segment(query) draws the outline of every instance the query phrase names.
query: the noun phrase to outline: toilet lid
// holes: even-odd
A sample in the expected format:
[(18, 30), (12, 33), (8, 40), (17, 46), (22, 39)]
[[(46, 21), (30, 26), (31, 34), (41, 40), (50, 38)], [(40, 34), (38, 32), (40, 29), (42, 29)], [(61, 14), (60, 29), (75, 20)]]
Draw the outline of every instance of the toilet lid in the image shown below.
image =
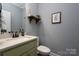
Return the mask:
[(44, 46), (40, 46), (36, 49), (38, 49), (38, 51), (48, 53), (50, 52), (50, 49), (48, 47)]

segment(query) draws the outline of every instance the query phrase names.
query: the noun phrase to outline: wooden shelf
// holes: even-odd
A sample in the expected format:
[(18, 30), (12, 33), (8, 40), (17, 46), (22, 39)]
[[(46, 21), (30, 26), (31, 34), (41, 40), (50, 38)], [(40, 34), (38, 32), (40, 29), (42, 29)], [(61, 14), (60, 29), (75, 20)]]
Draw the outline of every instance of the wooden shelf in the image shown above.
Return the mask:
[(33, 15), (29, 16), (28, 17), (29, 21), (31, 24), (32, 20), (36, 22), (36, 25), (41, 19), (39, 15), (34, 16)]

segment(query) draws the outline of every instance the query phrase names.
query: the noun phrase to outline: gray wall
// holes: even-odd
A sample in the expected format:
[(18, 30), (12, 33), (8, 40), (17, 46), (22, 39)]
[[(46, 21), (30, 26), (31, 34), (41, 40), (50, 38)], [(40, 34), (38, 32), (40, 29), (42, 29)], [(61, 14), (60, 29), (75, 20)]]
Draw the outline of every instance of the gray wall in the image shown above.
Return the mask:
[[(43, 3), (39, 4), (39, 11), (38, 9), (40, 16), (41, 14), (42, 21), (41, 19), (41, 24), (39, 24), (39, 31), (40, 43), (45, 45), (48, 46), (53, 52), (55, 49), (56, 52), (60, 51), (64, 51), (67, 49), (65, 48), (72, 49), (70, 48), (75, 49), (77, 49), (77, 55), (79, 55), (79, 4), (65, 4), (67, 3), (63, 4), (61, 4), (49, 3), (41, 4)], [(51, 13), (57, 12), (60, 11), (62, 12), (62, 23), (60, 24), (51, 24)]]
[(32, 16), (33, 15), (37, 15), (38, 13), (38, 4), (28, 3), (26, 3), (26, 9), (24, 9), (24, 16), (22, 16), (27, 18), (23, 19), (23, 28), (24, 28), (26, 33), (30, 35), (36, 35), (37, 37), (38, 33), (38, 27), (37, 29), (38, 25), (39, 24), (35, 24), (34, 20), (33, 23), (32, 21), (30, 25), (29, 21), (27, 17), (28, 17), (28, 14), (27, 14), (29, 10), (28, 9), (30, 6)]
[(2, 9), (6, 10), (11, 12), (11, 22), (12, 20), (11, 25), (12, 23), (11, 27), (12, 31), (18, 31), (19, 28), (21, 28), (22, 24), (23, 15), (22, 17), (23, 13), (23, 9), (20, 8), (10, 3), (2, 3)]

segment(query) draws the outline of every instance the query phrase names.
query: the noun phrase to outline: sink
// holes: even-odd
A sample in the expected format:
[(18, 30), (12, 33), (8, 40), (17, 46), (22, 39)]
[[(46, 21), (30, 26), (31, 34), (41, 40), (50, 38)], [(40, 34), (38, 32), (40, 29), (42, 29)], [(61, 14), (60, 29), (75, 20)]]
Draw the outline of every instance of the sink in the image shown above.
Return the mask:
[(0, 39), (0, 44), (2, 44), (13, 40), (14, 42), (16, 38), (7, 38), (5, 39)]
[(13, 39), (11, 39), (6, 39), (6, 41), (9, 41)]
[(5, 41), (6, 40), (0, 40), (0, 44), (3, 44)]
[(2, 44), (6, 42), (18, 40), (24, 40), (22, 39), (27, 40), (25, 39), (26, 37), (28, 41), (31, 37), (32, 39), (32, 36), (21, 36), (23, 37), (13, 38), (12, 38), (0, 39), (0, 44)]
[(30, 36), (25, 36), (25, 38), (33, 38)]
[(5, 43), (7, 41), (13, 40), (10, 38), (6, 38), (8, 39), (0, 39), (0, 44)]

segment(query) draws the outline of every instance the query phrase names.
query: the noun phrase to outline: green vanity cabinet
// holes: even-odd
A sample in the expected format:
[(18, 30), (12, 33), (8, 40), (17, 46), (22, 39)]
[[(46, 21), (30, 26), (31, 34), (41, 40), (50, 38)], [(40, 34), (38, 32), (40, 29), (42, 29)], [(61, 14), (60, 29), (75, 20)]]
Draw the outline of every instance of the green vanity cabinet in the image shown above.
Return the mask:
[(37, 39), (33, 39), (35, 40), (32, 40), (28, 42), (21, 44), (13, 48), (6, 50), (0, 53), (4, 56), (36, 56), (37, 54)]

